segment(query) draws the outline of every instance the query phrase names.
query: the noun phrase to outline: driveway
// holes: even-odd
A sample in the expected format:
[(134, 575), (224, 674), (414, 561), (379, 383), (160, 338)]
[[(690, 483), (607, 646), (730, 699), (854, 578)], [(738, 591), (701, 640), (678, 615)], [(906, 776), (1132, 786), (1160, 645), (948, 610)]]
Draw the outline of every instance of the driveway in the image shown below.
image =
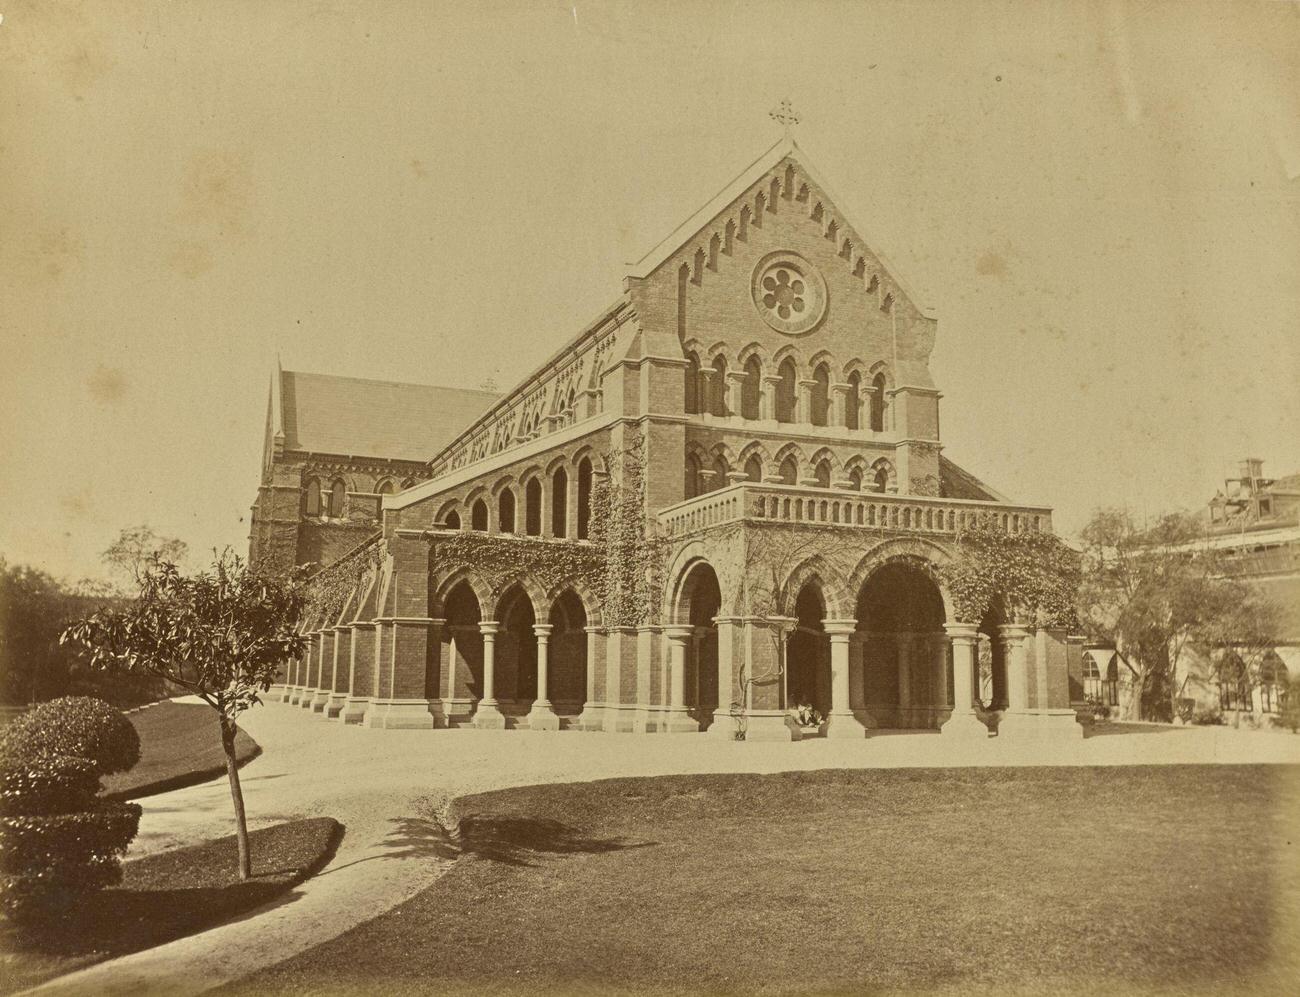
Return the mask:
[[(693, 736), (608, 735), (603, 733), (453, 730), (391, 731), (346, 727), (295, 707), (276, 704), (250, 710), (240, 721), (264, 752), (240, 771), (251, 828), (300, 817), (331, 816), (345, 824), (346, 834), (330, 866), (283, 898), (214, 929), (65, 976), (37, 989), (40, 993), (191, 994), (224, 984), (330, 939), (408, 899), (435, 879), (449, 863), (408, 831), (414, 818), (427, 819), (441, 804), (459, 795), (523, 785), (625, 776), (718, 772), (772, 772), (826, 768), (1254, 763), (1300, 764), (1300, 736), (1215, 728), (1137, 727), (1134, 732), (1089, 738), (1053, 747), (1019, 746), (999, 738), (973, 744), (952, 741), (932, 733), (883, 733), (861, 741), (812, 740), (794, 743), (734, 743)], [(128, 858), (234, 833), (228, 785), (223, 779), (142, 800), (144, 815)]]

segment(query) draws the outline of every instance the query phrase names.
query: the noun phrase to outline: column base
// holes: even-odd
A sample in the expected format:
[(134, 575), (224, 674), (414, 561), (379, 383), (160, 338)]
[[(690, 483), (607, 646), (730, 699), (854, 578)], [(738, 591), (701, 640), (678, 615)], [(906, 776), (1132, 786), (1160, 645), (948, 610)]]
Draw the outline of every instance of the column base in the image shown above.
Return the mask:
[(284, 684), (273, 684), (263, 695), (264, 702), (278, 702), (283, 701), (285, 690)]
[(369, 728), (390, 729), (432, 729), (436, 726), (434, 714), (430, 712), (430, 703), (426, 700), (385, 700), (377, 699), (372, 702), (362, 721), (362, 726)]
[(332, 694), (331, 690), (318, 690), (313, 697), (307, 706), (313, 713), (322, 713)]
[(506, 717), (500, 710), (496, 700), (480, 700), (474, 713), (472, 723), (475, 728), (484, 729), (495, 729), (504, 730), (507, 724)]
[(637, 709), (633, 706), (627, 706), (620, 704), (607, 704), (606, 709), (604, 730), (616, 733), (631, 733), (636, 731)]
[(648, 732), (666, 733), (671, 734), (700, 733), (699, 723), (683, 708), (665, 710), (657, 715), (653, 715), (647, 727)]
[(328, 719), (337, 719), (341, 713), (348, 698), (346, 693), (340, 692), (331, 694), (322, 711)]
[(990, 730), (973, 712), (967, 713), (959, 713), (954, 711), (950, 717), (939, 729), (942, 736), (954, 738), (963, 738), (971, 740), (984, 740), (991, 736)]
[(310, 710), (312, 702), (316, 694), (316, 690), (311, 687), (304, 687), (299, 697), (294, 704), (303, 709)]
[(291, 705), (299, 705), (302, 696), (303, 688), (299, 686), (289, 687), (284, 701)]
[(371, 706), (371, 700), (367, 697), (348, 697), (345, 701), (343, 707), (338, 716), (339, 720), (345, 724), (361, 724), (367, 712)]
[(587, 731), (599, 731), (604, 729), (606, 712), (605, 704), (588, 702), (584, 704), (581, 713), (573, 720), (572, 729)]
[(553, 709), (549, 701), (534, 701), (533, 705), (529, 712), (524, 719), (524, 723), (529, 730), (539, 730), (558, 731), (560, 727), (560, 719)]
[(843, 739), (862, 740), (868, 736), (868, 730), (851, 711), (840, 713), (831, 713), (826, 721), (824, 736), (829, 739)]
[(1071, 709), (1043, 709), (1039, 710), (1013, 711), (1009, 710), (1003, 713), (998, 726), (998, 737), (1007, 737), (1015, 740), (1038, 741), (1064, 741), (1084, 738), (1083, 726), (1077, 722), (1077, 715)]
[(445, 698), (440, 701), (445, 725), (450, 728), (472, 726), (476, 700), (469, 698)]
[(705, 732), (706, 736), (718, 740), (735, 741), (740, 739), (740, 734), (743, 728), (743, 718), (738, 714), (733, 714), (731, 710), (718, 708), (714, 713), (712, 722)]
[(802, 731), (796, 720), (784, 711), (777, 710), (765, 711), (754, 711), (750, 710), (739, 719), (744, 732), (743, 739), (747, 741), (796, 741), (802, 739)]

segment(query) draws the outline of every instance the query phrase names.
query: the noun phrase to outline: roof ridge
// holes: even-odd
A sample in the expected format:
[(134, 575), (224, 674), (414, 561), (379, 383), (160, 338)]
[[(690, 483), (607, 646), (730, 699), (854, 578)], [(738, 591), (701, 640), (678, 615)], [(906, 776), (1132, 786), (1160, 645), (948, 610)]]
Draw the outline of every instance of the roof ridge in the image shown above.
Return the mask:
[(411, 381), (399, 381), (382, 378), (371, 378), (311, 371), (280, 369), (282, 375), (300, 375), (373, 384), (389, 385), (398, 387), (427, 388), (440, 391), (456, 391), (482, 395), (497, 398), (501, 396), (501, 392), (476, 388), (467, 388)]

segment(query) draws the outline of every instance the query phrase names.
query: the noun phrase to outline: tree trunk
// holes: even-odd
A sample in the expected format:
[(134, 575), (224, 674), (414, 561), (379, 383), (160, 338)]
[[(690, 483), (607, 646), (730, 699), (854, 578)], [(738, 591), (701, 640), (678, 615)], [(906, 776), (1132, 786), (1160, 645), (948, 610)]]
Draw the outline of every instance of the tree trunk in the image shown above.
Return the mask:
[(251, 876), (251, 867), (245, 811), (237, 764), (235, 747), (236, 725), (222, 716), (221, 721), (221, 734), (237, 827), (236, 831), (240, 882), (246, 880)]

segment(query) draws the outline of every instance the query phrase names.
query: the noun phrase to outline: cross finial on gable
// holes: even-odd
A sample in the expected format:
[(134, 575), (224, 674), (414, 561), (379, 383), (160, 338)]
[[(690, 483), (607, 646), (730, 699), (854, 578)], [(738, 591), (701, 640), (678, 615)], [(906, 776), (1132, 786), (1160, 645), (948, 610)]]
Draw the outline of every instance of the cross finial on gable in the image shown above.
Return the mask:
[(798, 124), (800, 120), (791, 103), (788, 99), (783, 99), (779, 105), (769, 113), (769, 117), (781, 124), (787, 137), (791, 135), (794, 126)]

